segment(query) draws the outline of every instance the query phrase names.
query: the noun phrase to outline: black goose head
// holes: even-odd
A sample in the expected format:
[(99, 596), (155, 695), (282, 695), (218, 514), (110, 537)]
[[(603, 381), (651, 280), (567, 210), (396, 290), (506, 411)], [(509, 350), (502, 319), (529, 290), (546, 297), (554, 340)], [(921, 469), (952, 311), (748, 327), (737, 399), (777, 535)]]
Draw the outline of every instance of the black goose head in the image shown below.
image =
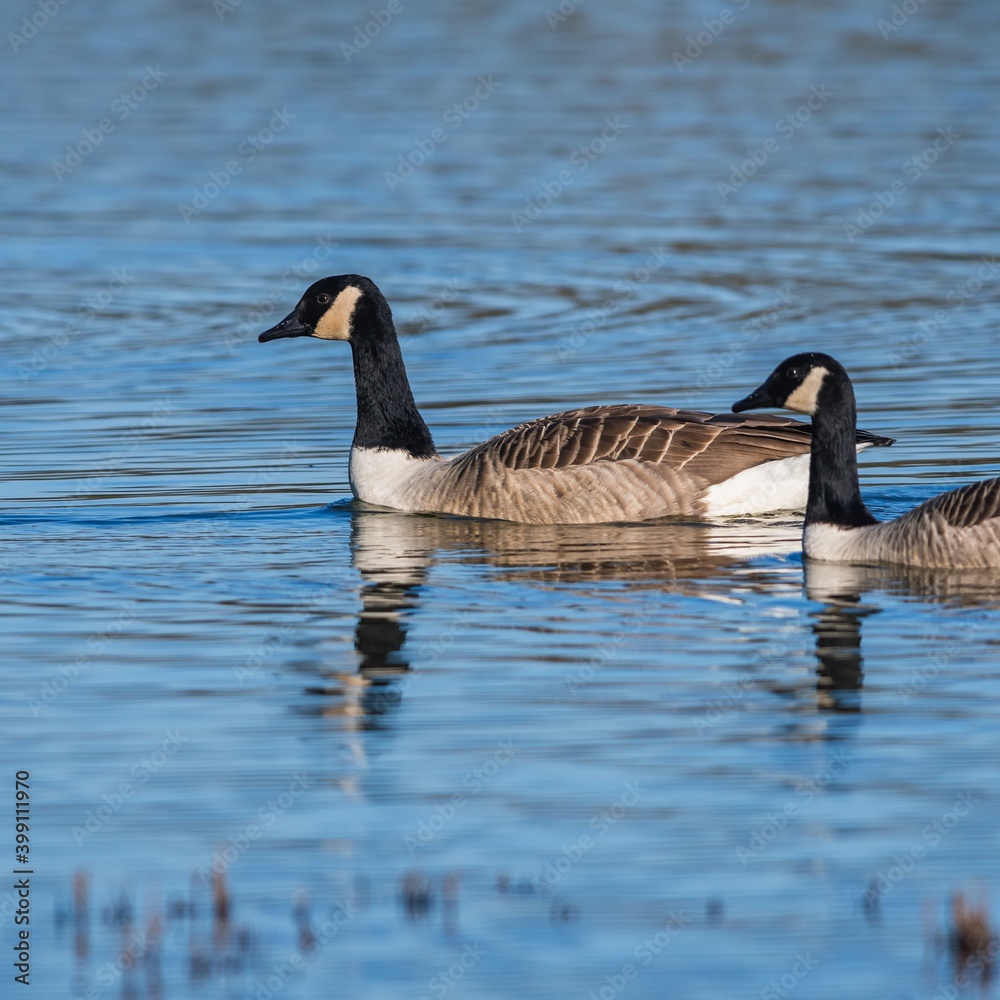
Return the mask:
[(829, 355), (815, 352), (797, 354), (780, 363), (763, 384), (751, 394), (732, 405), (733, 412), (765, 408), (783, 408), (813, 416), (827, 400), (828, 396), (844, 385), (850, 385), (848, 375), (842, 365)]
[(376, 285), (368, 278), (353, 273), (320, 279), (310, 286), (290, 314), (275, 326), (259, 335), (259, 343), (284, 338), (310, 336), (320, 339), (350, 341), (359, 328), (358, 317), (376, 315), (385, 311), (390, 322), (391, 318), (384, 298)]

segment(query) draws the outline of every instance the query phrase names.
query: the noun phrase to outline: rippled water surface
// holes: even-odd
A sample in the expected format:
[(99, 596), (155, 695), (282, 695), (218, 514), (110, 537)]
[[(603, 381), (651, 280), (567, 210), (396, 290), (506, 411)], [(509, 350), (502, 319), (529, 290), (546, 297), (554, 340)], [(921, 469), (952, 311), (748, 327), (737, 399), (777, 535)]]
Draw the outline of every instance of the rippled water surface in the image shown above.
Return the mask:
[[(2, 335), (5, 361), (2, 398), (3, 865), (14, 869), (14, 773), (30, 772), (31, 997), (788, 997), (995, 995), (995, 980), (952, 948), (954, 894), (998, 931), (1000, 698), (996, 580), (987, 577), (802, 566), (796, 519), (555, 529), (396, 514), (350, 504), (346, 467), (355, 414), (348, 349), (335, 343), (255, 343), (321, 273), (370, 274), (393, 304), (415, 393), (443, 451), (461, 448), (529, 417), (594, 402), (649, 401), (721, 411), (756, 386), (779, 359), (801, 348), (831, 350), (855, 375), (863, 426), (900, 440), (862, 460), (864, 496), (878, 516), (894, 516), (931, 494), (995, 473), (1000, 432), (998, 23), (995, 4), (587, 2), (267, 4), (253, 0), (44, 5), (18, 0), (3, 11)], [(0, 894), (5, 995), (13, 995), (14, 876)]]

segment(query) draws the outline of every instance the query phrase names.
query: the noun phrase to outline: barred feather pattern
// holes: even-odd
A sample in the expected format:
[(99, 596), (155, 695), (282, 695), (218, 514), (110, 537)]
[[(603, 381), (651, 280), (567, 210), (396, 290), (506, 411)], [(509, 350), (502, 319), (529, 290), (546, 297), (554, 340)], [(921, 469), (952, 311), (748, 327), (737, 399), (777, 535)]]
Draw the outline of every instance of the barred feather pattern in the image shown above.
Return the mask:
[[(441, 512), (530, 523), (594, 523), (643, 520), (665, 516), (701, 516), (705, 514), (704, 491), (756, 465), (807, 455), (810, 447), (810, 426), (787, 416), (713, 414), (648, 405), (593, 406), (534, 420), (505, 432), (452, 459), (428, 459), (403, 485), (400, 498), (406, 509)], [(871, 436), (862, 434), (858, 439), (873, 442)]]
[(840, 532), (828, 526), (819, 526), (823, 533), (810, 541), (808, 529), (804, 546), (808, 556), (864, 564), (890, 563), (932, 569), (1000, 569), (1000, 477), (971, 484), (930, 499), (895, 520)]

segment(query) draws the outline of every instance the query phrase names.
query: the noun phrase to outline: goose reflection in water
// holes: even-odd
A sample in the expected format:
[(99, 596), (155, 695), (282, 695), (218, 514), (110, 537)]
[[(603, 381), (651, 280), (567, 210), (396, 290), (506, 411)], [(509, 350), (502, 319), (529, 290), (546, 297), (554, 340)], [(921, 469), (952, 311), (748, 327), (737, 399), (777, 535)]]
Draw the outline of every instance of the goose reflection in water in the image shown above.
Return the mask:
[[(788, 555), (798, 551), (800, 526), (795, 520), (732, 520), (725, 524), (664, 522), (593, 526), (530, 525), (378, 510), (355, 504), (350, 507), (352, 564), (361, 576), (360, 609), (354, 630), (357, 670), (325, 672), (323, 684), (308, 687), (309, 693), (326, 696), (318, 712), (354, 718), (356, 728), (380, 728), (386, 715), (403, 699), (415, 670), (430, 667), (471, 623), (473, 611), (456, 613), (453, 620), (441, 622), (435, 636), (408, 648), (407, 631), (423, 599), (428, 574), (435, 564), (450, 562), (484, 566), (507, 581), (528, 582), (543, 590), (554, 585), (589, 600), (598, 597), (592, 584), (627, 581), (630, 592), (670, 593), (729, 603), (741, 601), (733, 592), (734, 578), (742, 591), (773, 592), (775, 567), (750, 561), (758, 557)], [(882, 610), (876, 596), (862, 600), (869, 593), (981, 604), (996, 594), (996, 581), (971, 571), (949, 572), (897, 567), (866, 567), (805, 561), (806, 596), (824, 606), (812, 614), (817, 663), (816, 706), (820, 711), (859, 712), (863, 679), (861, 631), (863, 619)], [(786, 696), (787, 685), (758, 682)]]
[[(813, 613), (818, 665), (818, 708), (841, 712), (861, 711), (860, 693), (863, 681), (863, 660), (861, 654), (861, 622), (882, 609), (874, 601), (879, 593), (896, 596), (995, 609), (1000, 603), (995, 572), (974, 570), (935, 570), (902, 566), (865, 566), (804, 560), (806, 597), (825, 606)], [(861, 601), (865, 595), (871, 595), (868, 602)]]
[(862, 709), (860, 693), (863, 681), (863, 662), (861, 654), (861, 624), (864, 618), (879, 612), (878, 606), (862, 603), (861, 596), (865, 589), (852, 566), (805, 560), (805, 590), (810, 600), (823, 602), (823, 607), (810, 615), (815, 619), (812, 629), (815, 639), (815, 651), (817, 659), (817, 708), (840, 712), (858, 712)]
[(361, 608), (353, 635), (359, 663), (357, 673), (329, 672), (323, 684), (310, 687), (308, 692), (338, 698), (321, 709), (326, 713), (357, 717), (359, 728), (377, 728), (381, 717), (398, 704), (409, 685), (414, 663), (421, 668), (431, 665), (470, 621), (466, 614), (444, 624), (437, 637), (407, 649), (407, 631), (420, 602), (427, 575), (435, 563), (448, 561), (487, 566), (507, 580), (571, 588), (584, 597), (594, 597), (593, 583), (627, 580), (631, 590), (701, 596), (731, 602), (727, 587), (703, 588), (708, 579), (725, 577), (736, 567), (742, 567), (740, 586), (764, 590), (773, 574), (745, 565), (753, 556), (790, 554), (798, 549), (800, 528), (797, 521), (732, 521), (724, 525), (670, 522), (592, 526), (535, 525), (383, 511), (354, 504), (352, 510), (351, 561), (361, 577)]

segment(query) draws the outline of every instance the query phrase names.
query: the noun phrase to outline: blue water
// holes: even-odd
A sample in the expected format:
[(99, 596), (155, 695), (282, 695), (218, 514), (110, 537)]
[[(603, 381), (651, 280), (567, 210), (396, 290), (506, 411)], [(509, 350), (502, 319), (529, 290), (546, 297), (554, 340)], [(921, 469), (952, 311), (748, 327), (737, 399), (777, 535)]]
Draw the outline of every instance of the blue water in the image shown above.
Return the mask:
[[(894, 516), (934, 493), (996, 473), (1000, 372), (996, 347), (1000, 40), (995, 5), (721, 2), (466, 5), (433, 0), (277, 6), (250, 0), (43, 5), (18, 0), (3, 13), (2, 335), (4, 348), (2, 502), (4, 861), (13, 871), (14, 773), (30, 772), (31, 990), (37, 1000), (77, 997), (787, 997), (996, 995), (995, 981), (962, 964), (948, 944), (955, 893), (998, 925), (998, 593), (991, 577), (802, 567), (795, 518), (591, 528), (530, 527), (371, 511), (350, 504), (346, 468), (355, 408), (346, 348), (314, 342), (255, 343), (316, 276), (350, 271), (372, 276), (393, 304), (414, 392), (443, 452), (459, 449), (531, 416), (596, 402), (647, 401), (724, 411), (794, 350), (831, 350), (855, 375), (862, 425), (900, 440), (862, 459), (863, 494), (878, 516)], [(0, 895), (5, 955), (15, 942), (13, 874)]]

